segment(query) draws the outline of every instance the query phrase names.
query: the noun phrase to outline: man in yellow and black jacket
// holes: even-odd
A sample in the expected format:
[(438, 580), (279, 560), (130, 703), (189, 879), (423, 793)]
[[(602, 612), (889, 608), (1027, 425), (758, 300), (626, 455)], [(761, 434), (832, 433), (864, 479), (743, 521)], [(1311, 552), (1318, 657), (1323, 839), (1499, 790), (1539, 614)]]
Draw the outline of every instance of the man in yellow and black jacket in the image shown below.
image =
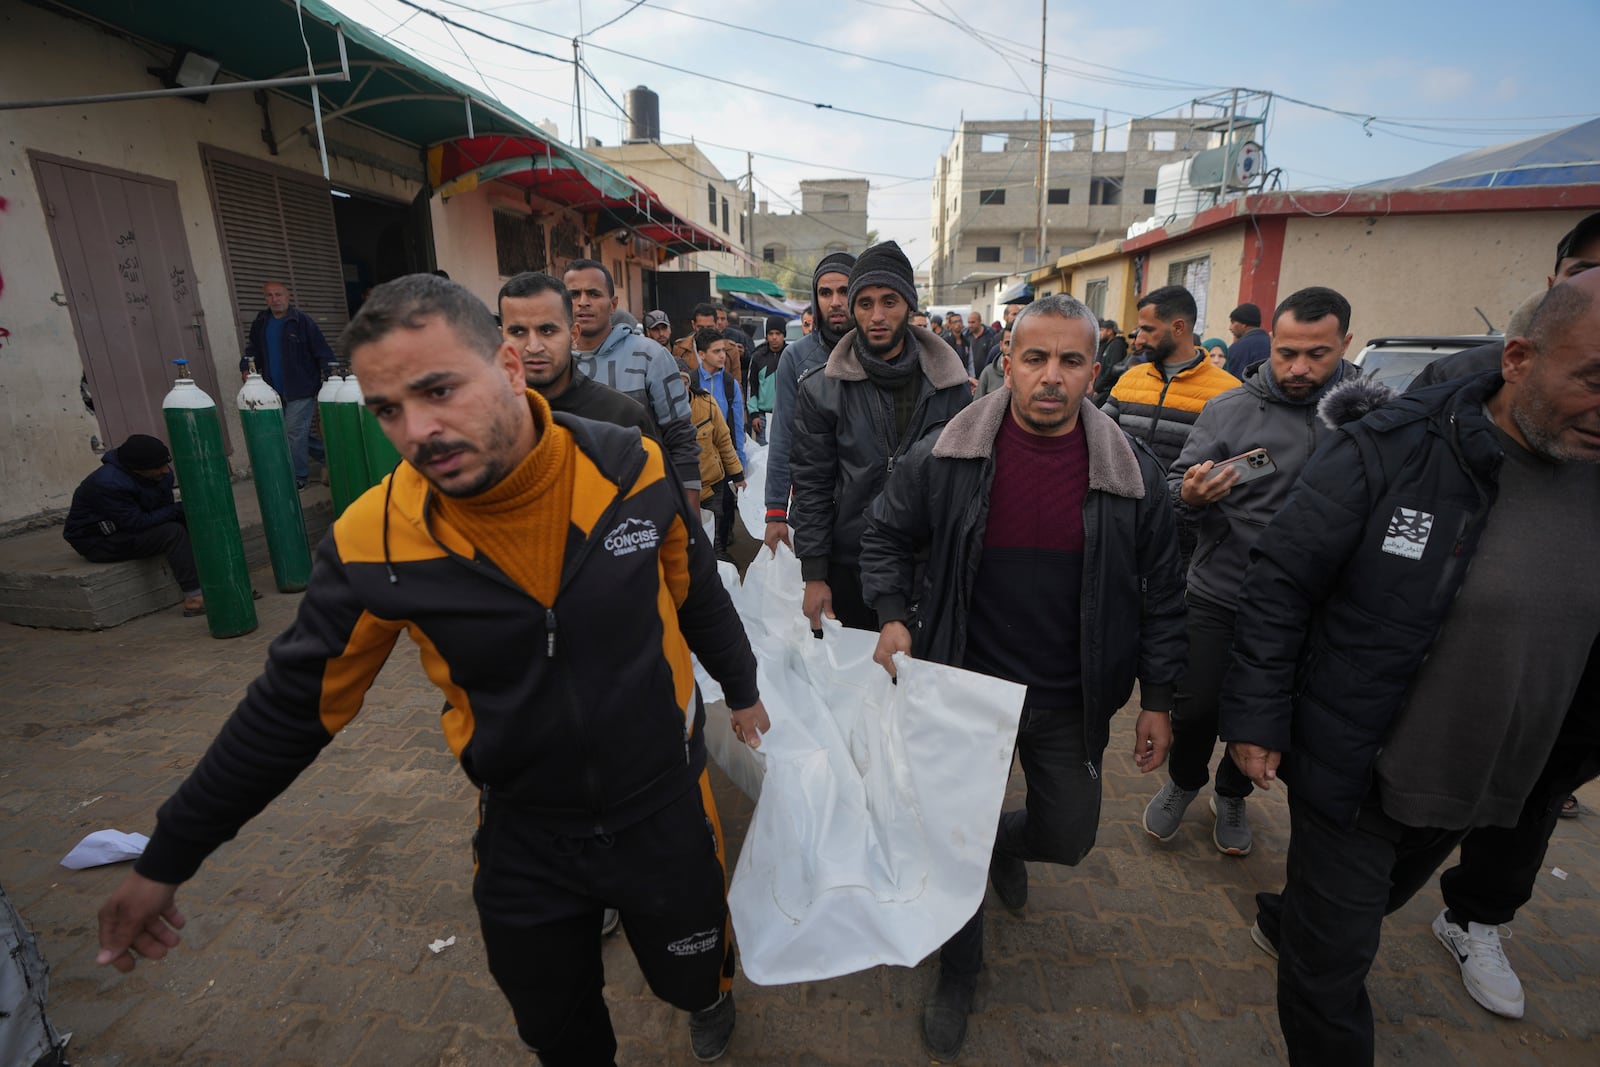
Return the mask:
[(1196, 301), (1185, 287), (1174, 285), (1157, 288), (1138, 300), (1138, 334), (1149, 360), (1132, 366), (1118, 378), (1101, 410), (1116, 419), (1126, 433), (1147, 445), (1166, 466), (1176, 461), (1205, 403), (1213, 397), (1242, 385), (1238, 378), (1209, 362), (1205, 352), (1195, 347)]
[(514, 1009), (519, 1035), (546, 1064), (610, 1064), (617, 1046), (603, 998), (599, 924), (602, 907), (618, 907), (644, 976), (656, 994), (688, 1012), (695, 1055), (713, 1059), (727, 1047), (734, 1021), (721, 833), (705, 773), (704, 714), (690, 667), (691, 648), (727, 693), (736, 734), (756, 743), (768, 724), (757, 694), (754, 657), (707, 544), (657, 446), (636, 431), (552, 413), (539, 393), (525, 389), (520, 352), (501, 338), (488, 309), (462, 287), (430, 275), (412, 275), (376, 288), (342, 339), (374, 415), (407, 462), (347, 510), (319, 548), (316, 571), (294, 624), (272, 644), (268, 664), (188, 779), (160, 809), (151, 845), (101, 912), (99, 963), (130, 971), (137, 955), (160, 959), (177, 940), (176, 887), (293, 781), (354, 715), (403, 630), (419, 648), (427, 673), (447, 698), (444, 738), (480, 791), (474, 888), (489, 966)]

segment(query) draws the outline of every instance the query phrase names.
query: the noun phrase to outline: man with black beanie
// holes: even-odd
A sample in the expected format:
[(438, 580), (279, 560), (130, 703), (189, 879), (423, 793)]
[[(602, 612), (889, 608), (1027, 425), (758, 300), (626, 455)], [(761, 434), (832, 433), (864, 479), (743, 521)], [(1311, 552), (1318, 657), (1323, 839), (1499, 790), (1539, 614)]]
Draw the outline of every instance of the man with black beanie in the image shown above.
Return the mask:
[(774, 408), (768, 431), (768, 448), (765, 487), (766, 523), (763, 544), (772, 551), (779, 541), (791, 544), (787, 516), (791, 494), (789, 451), (799, 378), (826, 362), (832, 349), (849, 329), (848, 276), (857, 259), (848, 252), (833, 252), (820, 259), (813, 273), (812, 306), (815, 311), (814, 329), (784, 351), (780, 358), (774, 392)]
[(1228, 347), (1224, 367), (1231, 375), (1243, 381), (1246, 368), (1270, 356), (1270, 336), (1262, 327), (1262, 312), (1256, 304), (1247, 302), (1238, 306), (1230, 313), (1229, 330), (1235, 341)]
[(132, 433), (120, 447), (106, 451), (97, 470), (84, 479), (75, 490), (62, 535), (80, 555), (93, 562), (108, 563), (164, 555), (182, 593), (186, 617), (204, 615), (204, 604), (182, 503), (175, 500), (170, 450), (158, 437)]
[(941, 426), (971, 401), (967, 368), (947, 343), (908, 322), (917, 301), (912, 265), (894, 241), (867, 248), (849, 273), (847, 297), (855, 327), (838, 340), (821, 371), (807, 373), (799, 383), (790, 459), (794, 498), (792, 513), (793, 544), (806, 584), (802, 610), (816, 630), (824, 613), (853, 628), (877, 630), (876, 617), (862, 599), (858, 553), (866, 512), (899, 457), (926, 434)]
[(751, 433), (759, 444), (766, 445), (772, 413), (775, 405), (776, 385), (782, 354), (786, 346), (786, 333), (787, 321), (783, 316), (776, 315), (767, 317), (765, 325), (765, 343), (755, 348), (748, 359), (745, 371), (745, 389)]

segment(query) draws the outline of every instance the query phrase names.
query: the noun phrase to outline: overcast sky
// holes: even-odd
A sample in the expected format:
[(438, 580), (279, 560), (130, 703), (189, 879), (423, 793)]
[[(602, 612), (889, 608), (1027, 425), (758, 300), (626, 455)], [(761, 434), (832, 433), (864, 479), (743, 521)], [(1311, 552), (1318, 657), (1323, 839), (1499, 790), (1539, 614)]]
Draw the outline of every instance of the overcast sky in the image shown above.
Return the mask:
[[(900, 241), (918, 265), (928, 254), (929, 179), (959, 120), (1038, 118), (1039, 0), (646, 0), (416, 0), (419, 5), (556, 59), (537, 58), (442, 23), (395, 0), (331, 0), (339, 9), (471, 87), (482, 89), (532, 121), (554, 120), (562, 140), (577, 144), (571, 39), (584, 30), (583, 61), (619, 106), (630, 87), (643, 84), (659, 93), (664, 142), (695, 140), (726, 177), (742, 176), (751, 150), (758, 196), (782, 212), (803, 178), (866, 176), (872, 181), (869, 225)], [(1117, 149), (1132, 116), (1187, 114), (1190, 100), (1240, 85), (1359, 115), (1350, 118), (1275, 99), (1265, 140), (1268, 166), (1282, 168), (1287, 188), (1338, 188), (1409, 172), (1464, 151), (1570, 126), (1600, 114), (1600, 0), (1343, 0), (1282, 0), (1244, 15), (1227, 13), (1231, 5), (1160, 0), (1089, 4), (1049, 3), (1046, 96), (1056, 119), (1109, 117), (1109, 147)], [(583, 133), (616, 145), (625, 133), (619, 108), (585, 77)], [(648, 60), (724, 79), (730, 85), (652, 64)], [(799, 97), (795, 103), (753, 89)]]

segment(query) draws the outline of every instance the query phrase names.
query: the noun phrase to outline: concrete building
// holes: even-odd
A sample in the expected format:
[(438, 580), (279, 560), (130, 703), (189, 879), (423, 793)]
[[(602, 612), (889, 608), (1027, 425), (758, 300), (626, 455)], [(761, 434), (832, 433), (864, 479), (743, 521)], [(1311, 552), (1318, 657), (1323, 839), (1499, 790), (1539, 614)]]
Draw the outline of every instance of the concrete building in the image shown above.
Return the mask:
[(800, 180), (800, 211), (785, 213), (771, 212), (769, 201), (761, 201), (753, 221), (752, 249), (765, 266), (790, 264), (796, 272), (806, 276), (823, 256), (836, 251), (860, 252), (867, 244), (869, 182), (865, 179)]
[[(176, 0), (134, 5), (115, 0), (0, 5), (0, 101), (49, 105), (3, 111), (6, 134), (0, 141), (0, 480), (0, 533), (60, 516), (103, 450), (136, 432), (164, 435), (160, 404), (174, 376), (171, 360), (185, 357), (197, 382), (218, 402), (235, 474), (248, 471), (234, 403), (246, 330), (263, 303), (262, 283), (280, 279), (332, 340), (370, 287), (408, 272), (441, 268), (491, 304), (505, 275), (528, 269), (555, 269), (581, 255), (612, 263), (632, 309), (641, 311), (649, 278), (679, 252), (723, 246), (718, 238), (678, 215), (615, 170), (558, 141), (316, 0), (303, 0), (305, 41), (293, 5), (271, 0)], [(322, 81), (320, 130), (305, 85), (308, 46)], [(194, 86), (206, 96), (102, 100), (102, 95), (167, 93), (174, 83)], [(228, 84), (259, 81), (269, 87), (235, 92)], [(350, 70), (341, 71), (339, 25)]]
[(671, 211), (715, 234), (731, 251), (704, 252), (679, 258), (668, 269), (743, 275), (750, 273), (748, 197), (735, 180), (727, 179), (694, 143), (664, 144), (652, 139), (613, 146), (590, 147), (587, 151), (654, 192)]
[(1238, 303), (1255, 302), (1268, 316), (1281, 298), (1310, 284), (1334, 287), (1351, 300), (1357, 345), (1379, 336), (1480, 334), (1487, 330), (1479, 310), (1502, 330), (1514, 308), (1542, 287), (1554, 266), (1556, 243), (1576, 222), (1600, 207), (1600, 184), (1482, 188), (1261, 194), (1242, 197), (1131, 239), (1109, 241), (1068, 255), (1028, 276), (1037, 293), (1068, 292), (1127, 328), (1135, 319), (1135, 304), (1140, 294), (1169, 283), (1185, 284), (1195, 295), (1199, 310), (1197, 336), (1227, 336), (1228, 314)]
[(946, 154), (939, 159), (932, 187), (932, 289), (937, 303), (982, 303), (986, 296), (980, 284), (1037, 267), (1073, 251), (1125, 233), (1128, 225), (1151, 213), (1155, 200), (1158, 168), (1211, 146), (1214, 135), (1200, 128), (1209, 122), (1189, 119), (1144, 119), (1131, 122), (1124, 152), (1095, 151), (1096, 143), (1105, 137), (1092, 119), (1061, 119), (1049, 123), (1046, 159), (1046, 248), (1039, 248), (1037, 176), (1039, 123), (1035, 121), (966, 121), (959, 127)]

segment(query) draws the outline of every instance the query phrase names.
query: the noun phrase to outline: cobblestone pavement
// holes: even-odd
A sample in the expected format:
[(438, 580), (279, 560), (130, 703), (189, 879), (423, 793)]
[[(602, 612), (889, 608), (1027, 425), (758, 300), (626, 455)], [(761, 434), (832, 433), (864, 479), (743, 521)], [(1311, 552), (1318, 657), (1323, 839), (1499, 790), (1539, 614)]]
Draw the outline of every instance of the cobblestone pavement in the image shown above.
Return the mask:
[[(267, 595), (257, 634), (221, 643), (174, 609), (99, 634), (0, 628), (0, 878), (52, 964), (51, 1013), (82, 1067), (187, 1063), (485, 1067), (528, 1062), (486, 968), (469, 896), (473, 793), (445, 747), (436, 721), (440, 702), (404, 641), (368, 697), (367, 707), (302, 778), (180, 891), (185, 943), (164, 963), (143, 963), (130, 977), (94, 967), (96, 907), (126, 872), (125, 865), (73, 873), (57, 862), (83, 834), (106, 827), (149, 832), (155, 809), (192, 766), (263, 661), (268, 641), (290, 621), (298, 596)], [(1026, 917), (1014, 919), (990, 900), (988, 959), (963, 1064), (1245, 1064), (1282, 1062), (1272, 963), (1249, 943), (1253, 892), (1280, 886), (1288, 820), (1281, 790), (1252, 802), (1257, 854), (1240, 861), (1216, 853), (1202, 799), (1173, 843), (1156, 844), (1140, 829), (1140, 811), (1160, 779), (1131, 772), (1131, 716), (1122, 716), (1106, 761), (1104, 815), (1097, 849), (1075, 870), (1036, 864)], [(1480, 1010), (1463, 991), (1455, 964), (1428, 931), (1440, 902), (1432, 887), (1389, 920), (1370, 982), (1381, 1062), (1437, 1064), (1592, 1064), (1600, 1061), (1600, 788), (1582, 794), (1593, 815), (1561, 822), (1533, 902), (1522, 912), (1507, 953), (1527, 986), (1528, 1018), (1512, 1023)], [(914, 969), (882, 968), (832, 981), (773, 989), (738, 982), (739, 1022), (728, 1064), (924, 1064), (919, 1017), (934, 965)], [(621, 936), (604, 948), (623, 1064), (691, 1064), (684, 1017), (648, 994)], [(716, 788), (733, 849), (743, 839), (751, 806), (722, 779)], [(453, 935), (456, 944), (434, 955), (428, 943)]]

